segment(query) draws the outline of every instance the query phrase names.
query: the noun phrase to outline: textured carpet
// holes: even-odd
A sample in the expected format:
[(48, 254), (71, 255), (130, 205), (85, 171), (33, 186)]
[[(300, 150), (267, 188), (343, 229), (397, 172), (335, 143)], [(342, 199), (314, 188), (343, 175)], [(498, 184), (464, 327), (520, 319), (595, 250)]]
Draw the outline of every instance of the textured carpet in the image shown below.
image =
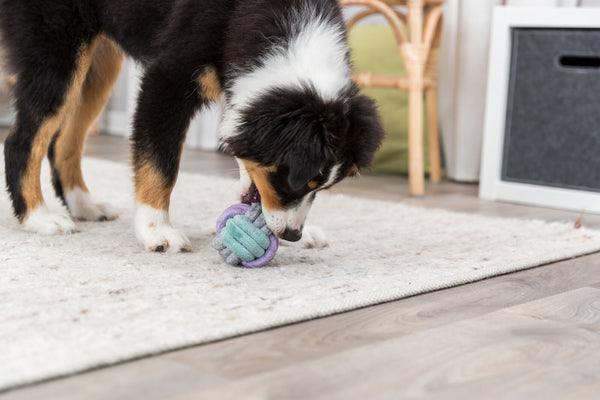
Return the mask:
[[(600, 250), (600, 232), (573, 228), (573, 224), (488, 218), (335, 195), (319, 195), (310, 218), (329, 232), (330, 247), (320, 250), (281, 248), (274, 262), (265, 268), (250, 270), (225, 265), (210, 246), (216, 219), (224, 208), (235, 201), (237, 183), (232, 180), (182, 173), (172, 199), (172, 221), (189, 235), (195, 252), (184, 254), (150, 254), (143, 251), (132, 233), (132, 188), (128, 166), (94, 159), (85, 159), (83, 169), (92, 192), (121, 209), (119, 220), (100, 223), (78, 223), (79, 233), (60, 237), (43, 237), (21, 232), (11, 216), (7, 194), (0, 193), (0, 389), (6, 388), (194, 344), (211, 341), (358, 308)], [(60, 204), (53, 198), (46, 168), (42, 181), (52, 209), (61, 210)]]

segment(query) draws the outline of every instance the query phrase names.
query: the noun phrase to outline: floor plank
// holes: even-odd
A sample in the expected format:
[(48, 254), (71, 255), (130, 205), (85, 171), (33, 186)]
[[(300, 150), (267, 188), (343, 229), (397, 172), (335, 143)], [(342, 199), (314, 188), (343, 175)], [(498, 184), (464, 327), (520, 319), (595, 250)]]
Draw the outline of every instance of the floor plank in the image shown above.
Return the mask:
[(586, 286), (592, 280), (600, 278), (600, 253), (592, 256), (562, 262), (468, 285), (461, 286), (364, 309), (350, 312), (315, 321), (283, 327), (274, 332), (270, 331), (207, 345), (170, 353), (164, 357), (194, 366), (205, 372), (235, 379), (254, 374), (258, 363), (262, 371), (279, 369), (295, 363), (338, 352), (354, 347), (395, 337), (400, 337), (456, 321), (486, 314), (501, 309)]
[[(446, 326), (363, 346), (333, 355), (294, 364), (288, 367), (263, 373), (259, 371), (248, 377), (222, 385), (172, 398), (178, 400), (204, 398), (237, 399), (241, 397), (268, 399), (313, 399), (328, 398), (351, 399), (378, 398), (442, 398), (446, 399), (493, 398), (530, 399), (534, 392), (534, 398), (552, 399), (559, 398), (583, 386), (594, 384), (600, 380), (600, 369), (581, 371), (566, 368), (570, 364), (597, 361), (600, 354), (600, 290), (593, 288), (582, 288), (451, 324)], [(559, 382), (546, 379), (551, 377), (562, 376)]]
[(101, 369), (88, 373), (49, 382), (10, 392), (0, 397), (4, 400), (78, 400), (82, 399), (91, 400), (130, 400), (134, 399), (153, 400), (162, 400), (168, 397), (187, 393), (191, 390), (219, 383), (226, 383), (225, 379), (216, 376), (203, 373), (193, 368), (162, 358), (154, 357), (134, 362), (136, 368), (131, 368), (131, 364), (125, 364)]

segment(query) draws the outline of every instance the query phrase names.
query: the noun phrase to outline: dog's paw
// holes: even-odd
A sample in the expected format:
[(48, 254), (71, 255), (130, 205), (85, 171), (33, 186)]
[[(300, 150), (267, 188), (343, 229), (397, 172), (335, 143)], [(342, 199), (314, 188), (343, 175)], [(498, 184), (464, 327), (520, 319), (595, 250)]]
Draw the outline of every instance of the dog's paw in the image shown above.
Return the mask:
[(44, 235), (51, 235), (70, 234), (75, 231), (75, 224), (69, 217), (64, 215), (51, 213), (44, 204), (30, 213), (22, 225), (24, 230)]
[(138, 231), (138, 238), (143, 244), (146, 249), (151, 252), (184, 252), (191, 251), (191, 244), (188, 238), (184, 234), (168, 225), (158, 225), (160, 226), (149, 227), (141, 231)]
[(188, 238), (182, 233), (171, 226), (167, 211), (159, 210), (146, 206), (139, 206), (136, 213), (135, 229), (138, 240), (141, 241), (145, 249), (152, 252), (184, 252), (191, 251), (192, 247)]
[(85, 192), (78, 188), (76, 188), (65, 195), (65, 200), (70, 213), (71, 217), (75, 219), (87, 221), (108, 221), (116, 219), (118, 217), (118, 213), (109, 205), (101, 203), (95, 203), (89, 193)]
[(306, 226), (303, 231), (302, 237), (299, 241), (295, 242), (281, 241), (285, 246), (297, 248), (302, 248), (306, 249), (311, 248), (323, 248), (328, 246), (327, 237), (325, 233), (320, 227), (316, 226)]

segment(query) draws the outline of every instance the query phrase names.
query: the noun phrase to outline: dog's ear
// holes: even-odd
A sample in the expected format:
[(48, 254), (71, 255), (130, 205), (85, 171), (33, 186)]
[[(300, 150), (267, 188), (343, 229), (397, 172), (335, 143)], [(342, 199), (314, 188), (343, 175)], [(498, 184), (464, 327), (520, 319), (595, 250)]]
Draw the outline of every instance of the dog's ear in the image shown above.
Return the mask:
[(327, 105), (311, 92), (276, 90), (265, 95), (245, 109), (241, 116), (237, 134), (225, 139), (225, 148), (238, 158), (249, 159), (264, 165), (286, 166), (290, 170), (288, 181), (291, 188), (298, 189), (303, 186), (312, 178), (333, 158), (339, 143), (340, 134), (330, 128), (339, 125), (339, 117), (344, 118), (341, 105)]
[(349, 125), (346, 144), (348, 144), (350, 153), (354, 163), (359, 169), (371, 166), (375, 153), (381, 146), (385, 133), (381, 124), (374, 100), (364, 95), (358, 95), (351, 98), (348, 115)]
[(309, 181), (319, 174), (325, 165), (325, 159), (314, 156), (312, 157), (305, 154), (298, 154), (290, 153), (287, 158), (286, 164), (289, 166), (288, 184), (292, 190), (298, 190), (303, 188), (307, 183)]
[(281, 159), (279, 163), (289, 168), (288, 183), (289, 187), (293, 190), (300, 190), (324, 168), (329, 159), (333, 157), (334, 152), (332, 146), (329, 142), (327, 129), (323, 123), (317, 116), (308, 113), (301, 116), (297, 115), (286, 121), (284, 128), (279, 131), (279, 138), (285, 137), (288, 144), (280, 148), (281, 154)]

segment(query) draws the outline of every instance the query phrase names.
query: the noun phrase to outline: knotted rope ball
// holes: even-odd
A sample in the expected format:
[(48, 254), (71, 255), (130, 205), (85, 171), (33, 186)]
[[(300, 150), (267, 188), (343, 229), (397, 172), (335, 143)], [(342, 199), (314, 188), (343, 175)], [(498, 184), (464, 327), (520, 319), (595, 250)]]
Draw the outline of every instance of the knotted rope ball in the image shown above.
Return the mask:
[(250, 268), (262, 267), (274, 258), (278, 245), (278, 240), (267, 225), (260, 202), (249, 204), (235, 204), (226, 209), (219, 218), (216, 225), (217, 235), (213, 242), (213, 246), (225, 260), (229, 264), (235, 266), (241, 265)]

